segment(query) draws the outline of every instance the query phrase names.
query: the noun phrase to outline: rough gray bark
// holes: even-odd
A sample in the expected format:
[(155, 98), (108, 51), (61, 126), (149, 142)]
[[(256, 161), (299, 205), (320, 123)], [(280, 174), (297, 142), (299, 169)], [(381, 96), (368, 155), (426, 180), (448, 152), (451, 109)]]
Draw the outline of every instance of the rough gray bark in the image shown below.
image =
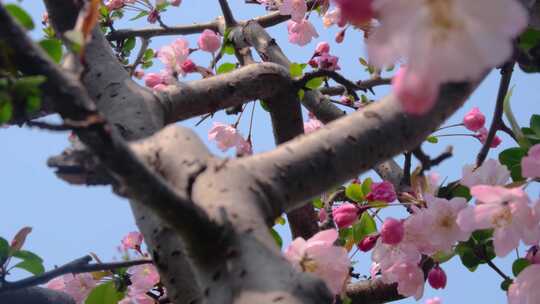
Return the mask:
[[(26, 73), (48, 75), (47, 88), (55, 94), (55, 108), (64, 118), (87, 121), (89, 117), (97, 117), (96, 122), (75, 130), (84, 142), (115, 179), (118, 192), (130, 198), (132, 209), (173, 303), (332, 303), (332, 298), (323, 282), (307, 274), (295, 272), (282, 257), (267, 229), (282, 212), (308, 205), (307, 200), (422, 142), (429, 133), (459, 108), (476, 84), (453, 84), (444, 86), (436, 106), (425, 116), (408, 116), (402, 113), (397, 101), (391, 96), (346, 117), (317, 91), (307, 92), (302, 104), (326, 122), (335, 120), (319, 131), (295, 138), (301, 131), (300, 108), (293, 83), (287, 72), (288, 60), (275, 43), (255, 21), (239, 24), (232, 34), (237, 48), (255, 48), (264, 60), (280, 64), (252, 64), (229, 74), (178, 86), (162, 95), (157, 96), (136, 84), (119, 64), (102, 34), (96, 30), (86, 52), (86, 69), (82, 83), (44, 58), (14, 25), (0, 28), (0, 39), (13, 39), (12, 47), (18, 51), (17, 60)], [(270, 152), (234, 160), (219, 159), (211, 155), (193, 132), (181, 127), (164, 127), (166, 123), (244, 103), (257, 98), (268, 98), (278, 147)], [(395, 288), (373, 280), (348, 287), (348, 294), (358, 303), (378, 303), (395, 299)], [(74, 2), (59, 0), (46, 0), (51, 19), (59, 33), (73, 26), (78, 9)], [(399, 166), (391, 162), (379, 171), (396, 185), (400, 179)], [(0, 21), (13, 22), (0, 6)], [(254, 77), (253, 83), (245, 82), (249, 77)], [(274, 85), (264, 86), (270, 79)], [(129, 146), (123, 140), (133, 141)]]
[(75, 304), (75, 300), (65, 293), (49, 289), (38, 287), (31, 287), (29, 288), (23, 289), (12, 292), (6, 292), (0, 294), (0, 303), (13, 304)]

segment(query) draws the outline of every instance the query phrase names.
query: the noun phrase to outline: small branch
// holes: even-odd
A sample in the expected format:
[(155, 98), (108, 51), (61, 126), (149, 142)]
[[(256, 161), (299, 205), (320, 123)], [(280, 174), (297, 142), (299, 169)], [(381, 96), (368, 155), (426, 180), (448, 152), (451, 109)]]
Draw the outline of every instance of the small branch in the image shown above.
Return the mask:
[(500, 130), (507, 132), (503, 126), (504, 124), (502, 117), (504, 113), (504, 101), (508, 92), (511, 79), (513, 72), (513, 68), (515, 64), (515, 60), (513, 60), (503, 65), (500, 72), (501, 73), (501, 77), (497, 99), (492, 122), (485, 142), (477, 156), (477, 160), (476, 164), (479, 168), (485, 160), (491, 147), (497, 131)]
[(237, 23), (231, 10), (227, 0), (218, 0), (222, 11), (223, 12), (223, 16), (225, 20), (225, 24), (227, 28), (231, 28), (237, 25)]
[[(363, 81), (358, 81), (355, 83), (356, 87), (356, 90), (367, 90), (372, 91), (373, 88), (378, 86), (387, 85), (391, 84), (391, 78), (382, 78), (379, 77)], [(346, 93), (347, 89), (342, 86), (338, 86), (334, 87), (329, 87), (321, 88), (320, 91), (323, 94), (331, 96), (342, 95)]]
[(412, 151), (412, 153), (421, 163), (422, 168), (420, 172), (420, 174), (424, 174), (422, 173), (428, 170), (429, 170), (433, 167), (438, 165), (444, 161), (445, 160), (453, 156), (452, 149), (451, 145), (445, 149), (445, 151), (438, 156), (434, 158), (433, 159), (422, 150), (420, 146), (418, 147)]
[(55, 278), (70, 273), (75, 274), (110, 270), (152, 263), (152, 260), (148, 259), (113, 263), (89, 264), (92, 259), (92, 256), (87, 255), (68, 263), (53, 270), (44, 273), (40, 275), (24, 279), (14, 282), (5, 282), (0, 288), (0, 293), (21, 289), (46, 283)]
[(412, 153), (410, 152), (405, 152), (404, 154), (404, 158), (403, 177), (401, 183), (402, 184), (410, 186), (411, 184), (411, 167)]
[(151, 41), (150, 40), (150, 39), (145, 37), (141, 37), (141, 47), (134, 62), (131, 66), (129, 66), (130, 71), (129, 71), (131, 76), (133, 76), (139, 64), (141, 64), (145, 53), (147, 50)]
[(68, 131), (72, 130), (72, 127), (65, 124), (53, 124), (45, 122), (37, 121), (29, 121), (25, 124), (29, 127), (33, 127), (46, 130), (55, 131)]
[(334, 71), (319, 69), (319, 70), (312, 72), (305, 73), (303, 77), (297, 81), (297, 86), (300, 88), (304, 88), (308, 81), (318, 77), (328, 77), (332, 79), (345, 87), (347, 93), (354, 96), (355, 100), (359, 100), (358, 96), (355, 91), (360, 89), (357, 84), (347, 79), (340, 74)]

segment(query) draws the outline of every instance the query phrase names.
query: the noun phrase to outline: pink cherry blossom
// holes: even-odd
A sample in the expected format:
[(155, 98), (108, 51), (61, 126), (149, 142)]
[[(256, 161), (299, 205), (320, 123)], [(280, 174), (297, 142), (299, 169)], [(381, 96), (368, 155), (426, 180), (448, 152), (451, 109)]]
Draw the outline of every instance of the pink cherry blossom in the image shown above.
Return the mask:
[(315, 118), (310, 117), (307, 122), (304, 122), (304, 132), (306, 133), (310, 133), (315, 131), (323, 127), (324, 125), (322, 122)]
[(371, 192), (366, 195), (366, 199), (369, 201), (380, 201), (389, 203), (394, 201), (398, 198), (394, 188), (393, 184), (387, 181), (384, 181), (379, 183), (371, 183)]
[(327, 53), (323, 53), (323, 54), (314, 58), (315, 61), (320, 69), (331, 71), (335, 71), (341, 69), (339, 65), (338, 64), (339, 58), (335, 56), (331, 55)]
[(425, 229), (429, 234), (428, 242), (429, 242), (428, 250), (424, 253), (429, 254), (435, 251), (450, 251), (456, 242), (469, 240), (470, 232), (462, 230), (456, 221), (460, 211), (467, 207), (467, 201), (463, 198), (458, 197), (448, 200), (430, 195), (425, 196), (427, 208), (422, 209), (418, 212), (422, 213)]
[(405, 112), (409, 114), (420, 115), (427, 113), (432, 108), (436, 101), (438, 94), (438, 83), (432, 80), (428, 74), (423, 74), (416, 73), (408, 68), (401, 67), (393, 78), (392, 81), (392, 89)]
[(306, 0), (283, 0), (283, 2), (279, 7), (279, 13), (282, 15), (290, 15), (292, 20), (296, 22), (301, 22), (305, 15), (307, 11), (307, 5), (305, 1)]
[(427, 299), (425, 303), (426, 304), (442, 304), (442, 300), (438, 297), (434, 297), (434, 298)]
[(510, 286), (508, 292), (508, 304), (531, 304), (540, 303), (540, 264), (534, 264), (527, 267), (522, 271), (521, 271), (517, 277)]
[(338, 237), (337, 231), (332, 229), (319, 232), (306, 241), (302, 238), (296, 238), (287, 248), (284, 253), (285, 257), (293, 266), (296, 270), (310, 272), (322, 279), (333, 294), (340, 294), (344, 287), (349, 275), (350, 261), (348, 257), (347, 252), (343, 247), (333, 246)]
[(510, 172), (506, 166), (500, 164), (499, 160), (488, 159), (478, 168), (474, 165), (465, 165), (462, 170), (462, 178), (460, 183), (470, 188), (477, 185), (490, 185), (494, 186), (499, 185), (505, 185), (508, 181), (510, 177)]
[(156, 9), (152, 9), (148, 15), (147, 17), (147, 21), (152, 24), (157, 22), (158, 19), (160, 15), (159, 11)]
[(177, 7), (181, 5), (182, 1), (183, 0), (170, 0), (170, 2), (169, 0), (170, 4)]
[(332, 213), (333, 219), (336, 224), (338, 228), (345, 228), (351, 226), (358, 218), (359, 212), (359, 208), (355, 205), (350, 203), (346, 203), (332, 209)]
[(483, 113), (481, 113), (478, 107), (475, 107), (472, 109), (465, 115), (463, 119), (463, 123), (467, 129), (471, 130), (472, 131), (477, 131), (483, 127), (485, 123), (485, 117)]
[(94, 279), (91, 274), (87, 273), (72, 275), (74, 274), (67, 274), (52, 280), (47, 283), (46, 287), (52, 289), (62, 291), (70, 295), (74, 299), (77, 304), (82, 304), (88, 295), (93, 289), (96, 285), (96, 281)]
[(428, 281), (431, 286), (435, 289), (443, 289), (446, 287), (447, 279), (446, 273), (444, 271), (439, 265), (436, 265), (429, 271), (428, 276)]
[(385, 219), (385, 220), (382, 226), (380, 234), (381, 236), (381, 241), (386, 244), (395, 245), (401, 242), (404, 236), (404, 226), (402, 221), (389, 217)]
[(521, 163), (522, 169), (522, 173), (523, 177), (530, 178), (536, 178), (540, 177), (540, 144), (536, 144), (529, 149), (527, 156), (523, 157)]
[(341, 18), (345, 21), (350, 23), (356, 26), (362, 25), (368, 22), (373, 18), (374, 14), (372, 7), (373, 0), (333, 0), (336, 5), (339, 9), (341, 13)]
[(213, 31), (209, 29), (205, 29), (201, 34), (199, 37), (198, 41), (198, 45), (200, 49), (207, 52), (214, 53), (220, 48), (221, 44), (221, 38)]
[(167, 70), (171, 73), (176, 72), (181, 73), (181, 66), (187, 59), (190, 53), (188, 41), (182, 38), (179, 38), (169, 45), (164, 46), (159, 50), (157, 54), (157, 58), (164, 64)]
[(122, 240), (122, 245), (124, 249), (125, 250), (130, 249), (139, 250), (143, 240), (143, 235), (139, 232), (135, 231), (127, 234)]
[(208, 139), (216, 141), (218, 148), (224, 151), (228, 150), (229, 148), (234, 147), (242, 141), (243, 137), (239, 133), (237, 129), (230, 125), (218, 122), (214, 122), (212, 127), (208, 134)]
[(414, 296), (417, 301), (422, 297), (424, 290), (424, 274), (417, 264), (413, 263), (400, 262), (393, 265), (390, 268), (383, 270), (381, 279), (385, 284), (398, 283), (398, 293), (406, 297)]
[(384, 271), (392, 266), (397, 263), (401, 263), (403, 262), (415, 264), (419, 263), (421, 259), (421, 254), (414, 242), (403, 241), (395, 245), (386, 244), (382, 242), (380, 237), (372, 251), (372, 261), (378, 263), (382, 271)]
[(253, 153), (252, 146), (250, 142), (245, 140), (242, 137), (237, 144), (236, 147), (238, 156), (243, 156), (252, 155)]
[(507, 188), (496, 186), (479, 185), (471, 188), (471, 195), (477, 199), (476, 206), (469, 206), (461, 211), (458, 216), (457, 221), (458, 225), (465, 231), (471, 231), (482, 229), (494, 228), (494, 245), (495, 253), (500, 257), (505, 256), (519, 245), (521, 239), (525, 244), (532, 245), (538, 242), (540, 238), (538, 231), (538, 223), (529, 204), (529, 198), (522, 188)]
[(156, 285), (160, 280), (159, 274), (156, 269), (154, 265), (150, 264), (142, 264), (144, 265), (139, 265), (128, 268), (128, 273), (130, 276), (130, 280), (132, 284), (130, 286), (130, 292), (138, 293), (134, 291), (140, 291), (145, 293)]
[(109, 1), (105, 2), (105, 6), (110, 10), (116, 10), (123, 7), (125, 1), (123, 0), (107, 0)]
[[(476, 135), (475, 136), (481, 143), (485, 144), (486, 141), (488, 136), (488, 130), (484, 127), (480, 129), (479, 129)], [(490, 146), (491, 148), (495, 148), (499, 146), (502, 143), (502, 139), (499, 137), (495, 135), (495, 136)]]
[(330, 45), (328, 42), (324, 41), (323, 41), (319, 43), (318, 43), (315, 49), (315, 56), (319, 56), (323, 54), (328, 54), (330, 51)]
[(398, 60), (405, 60), (412, 75), (429, 75), (434, 82), (438, 83), (478, 79), (486, 70), (500, 65), (511, 56), (513, 48), (513, 40), (528, 24), (528, 13), (518, 0), (459, 0), (437, 1), (411, 0), (378, 0), (373, 2), (373, 8), (380, 24), (368, 37), (368, 52), (371, 63), (378, 67), (393, 65)]
[(335, 8), (337, 9), (330, 10), (326, 12), (323, 16), (322, 20), (323, 24), (323, 25), (326, 29), (334, 24), (338, 24), (338, 26), (344, 26), (345, 24), (341, 15), (341, 12), (339, 8)]
[(308, 44), (314, 38), (320, 37), (312, 24), (306, 19), (302, 19), (301, 21), (297, 22), (290, 20), (288, 22), (287, 27), (289, 35), (289, 41), (294, 44), (301, 46)]

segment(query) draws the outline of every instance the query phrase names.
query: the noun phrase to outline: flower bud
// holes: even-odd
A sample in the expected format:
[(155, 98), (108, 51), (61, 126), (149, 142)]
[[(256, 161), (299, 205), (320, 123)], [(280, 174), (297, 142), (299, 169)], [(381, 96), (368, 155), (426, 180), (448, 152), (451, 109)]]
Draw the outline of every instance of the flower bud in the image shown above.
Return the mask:
[(480, 111), (478, 107), (475, 107), (469, 111), (464, 117), (463, 119), (463, 123), (467, 129), (471, 130), (472, 131), (477, 131), (481, 129), (484, 126), (485, 122), (485, 117)]
[(397, 198), (397, 196), (393, 186), (390, 182), (384, 181), (380, 183), (373, 183), (371, 186), (371, 192), (365, 197), (369, 201), (381, 201), (389, 203), (395, 201)]
[(353, 204), (349, 203), (345, 203), (338, 207), (333, 209), (332, 213), (334, 221), (339, 228), (345, 228), (350, 226), (356, 221), (358, 217), (359, 209)]
[(371, 250), (376, 245), (376, 241), (377, 241), (380, 235), (369, 235), (371, 236), (367, 236), (360, 241), (357, 246), (362, 252), (367, 252)]
[(193, 61), (189, 59), (188, 59), (182, 63), (181, 66), (182, 71), (187, 74), (188, 73), (196, 72), (197, 71), (197, 67)]
[(536, 246), (533, 246), (528, 250), (526, 255), (525, 258), (532, 264), (540, 264), (540, 258), (539, 249), (540, 249), (538, 245), (534, 245)]
[(316, 47), (315, 52), (315, 56), (320, 56), (320, 55), (329, 53), (330, 49), (330, 46), (328, 42), (324, 41), (322, 42), (320, 42)]
[(440, 265), (437, 265), (433, 268), (432, 268), (428, 274), (428, 281), (431, 286), (435, 289), (442, 289), (446, 287), (447, 278), (445, 272), (438, 266)]
[(384, 222), (382, 226), (380, 234), (381, 234), (381, 239), (383, 243), (391, 245), (395, 245), (401, 242), (403, 238), (404, 234), (404, 226), (402, 221), (392, 218), (387, 218)]

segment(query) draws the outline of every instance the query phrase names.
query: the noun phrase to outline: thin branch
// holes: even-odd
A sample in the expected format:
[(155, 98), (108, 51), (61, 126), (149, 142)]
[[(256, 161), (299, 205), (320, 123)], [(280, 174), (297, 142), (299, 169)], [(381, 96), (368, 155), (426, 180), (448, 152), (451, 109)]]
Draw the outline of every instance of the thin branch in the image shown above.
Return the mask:
[(219, 0), (219, 3), (225, 20), (225, 24), (227, 28), (231, 28), (237, 25), (237, 23), (230, 7), (227, 0)]
[(67, 131), (72, 130), (73, 127), (65, 125), (66, 124), (53, 124), (45, 122), (37, 121), (29, 121), (25, 123), (28, 127), (32, 127), (46, 130), (55, 131)]
[(421, 148), (421, 146), (419, 146), (413, 150), (412, 153), (421, 163), (422, 169), (421, 167), (420, 174), (422, 174), (426, 171), (431, 169), (433, 167), (438, 165), (444, 161), (445, 160), (453, 156), (452, 147), (450, 146), (445, 149), (445, 151), (438, 156), (432, 159), (429, 155), (425, 154), (425, 153)]
[(501, 128), (504, 123), (502, 119), (504, 112), (504, 101), (506, 97), (508, 92), (511, 79), (513, 72), (513, 68), (515, 64), (514, 59), (512, 61), (505, 63), (501, 69), (501, 78), (494, 113), (492, 122), (485, 142), (477, 156), (477, 161), (476, 163), (477, 167), (480, 167), (486, 158), (490, 149), (494, 139), (497, 131), (502, 129)]
[(338, 83), (344, 86), (346, 90), (346, 93), (352, 95), (356, 101), (360, 99), (356, 93), (356, 91), (358, 88), (355, 83), (347, 79), (340, 74), (334, 71), (320, 69), (315, 71), (306, 73), (297, 82), (298, 88), (304, 88), (308, 81), (318, 77), (328, 77), (332, 79)]
[[(355, 90), (361, 90), (365, 91), (366, 90), (373, 91), (373, 88), (380, 86), (387, 85), (391, 84), (391, 78), (386, 78), (376, 77), (368, 80), (360, 81), (355, 82)], [(337, 86), (333, 87), (329, 87), (321, 88), (320, 91), (323, 94), (331, 96), (343, 95), (347, 92), (347, 88), (342, 86)]]
[(92, 256), (87, 255), (68, 263), (53, 270), (44, 273), (40, 275), (31, 277), (14, 282), (5, 282), (0, 288), (0, 293), (21, 289), (46, 283), (55, 278), (70, 273), (75, 274), (102, 271), (112, 270), (139, 265), (152, 263), (152, 260), (148, 259), (121, 262), (94, 264), (89, 264), (92, 259)]
[(150, 39), (145, 37), (141, 37), (141, 46), (138, 53), (136, 58), (132, 65), (129, 66), (130, 71), (130, 75), (133, 76), (139, 64), (141, 64), (144, 57), (145, 53), (147, 50), (151, 41), (150, 40)]

